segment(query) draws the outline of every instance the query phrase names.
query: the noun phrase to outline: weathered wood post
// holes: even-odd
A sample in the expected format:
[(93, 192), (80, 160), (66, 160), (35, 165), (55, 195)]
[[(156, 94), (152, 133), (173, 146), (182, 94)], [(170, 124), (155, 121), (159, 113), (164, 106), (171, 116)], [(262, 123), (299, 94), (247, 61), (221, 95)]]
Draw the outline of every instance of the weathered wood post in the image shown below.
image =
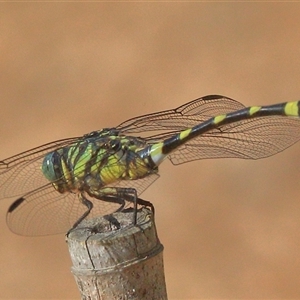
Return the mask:
[(158, 238), (152, 213), (149, 209), (143, 208), (138, 211), (136, 227), (132, 225), (133, 212), (120, 212), (112, 214), (110, 217), (101, 217), (85, 221), (67, 236), (67, 241), (72, 262), (73, 262), (72, 272), (74, 276), (81, 295), (81, 299), (99, 299), (103, 300), (124, 299), (148, 300), (163, 299), (167, 299), (166, 289), (163, 265), (163, 247)]

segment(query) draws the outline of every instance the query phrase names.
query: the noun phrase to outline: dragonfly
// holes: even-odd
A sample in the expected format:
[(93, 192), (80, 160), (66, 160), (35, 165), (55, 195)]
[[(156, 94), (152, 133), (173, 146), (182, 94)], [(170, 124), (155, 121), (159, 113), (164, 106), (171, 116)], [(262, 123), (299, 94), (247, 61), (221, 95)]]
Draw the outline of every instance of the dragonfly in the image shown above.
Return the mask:
[(169, 159), (173, 165), (204, 159), (227, 158), (258, 159), (274, 155), (289, 147), (300, 139), (300, 102), (296, 101), (266, 106), (256, 106), (246, 107), (238, 101), (219, 95), (209, 95), (194, 100), (176, 108), (148, 114), (132, 118), (115, 127), (93, 131), (80, 137), (67, 138), (48, 143), (0, 161), (0, 198), (16, 198), (7, 211), (7, 225), (15, 234), (31, 236), (56, 234), (65, 232), (71, 228), (76, 228), (84, 219), (102, 215), (108, 215), (116, 211), (122, 211), (133, 205), (136, 211), (137, 205), (152, 206), (150, 202), (138, 197), (159, 177), (158, 168), (165, 159)]

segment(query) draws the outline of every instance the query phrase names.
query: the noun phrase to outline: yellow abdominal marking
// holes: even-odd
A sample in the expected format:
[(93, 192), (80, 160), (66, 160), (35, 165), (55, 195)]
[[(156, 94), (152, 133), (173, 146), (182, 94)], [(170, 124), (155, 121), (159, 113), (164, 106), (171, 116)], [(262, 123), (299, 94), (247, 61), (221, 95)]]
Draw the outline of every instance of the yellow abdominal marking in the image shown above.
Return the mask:
[(227, 116), (225, 113), (224, 115), (220, 115), (215, 117), (213, 122), (215, 123), (213, 124), (218, 124), (223, 121), (226, 117)]
[(250, 106), (249, 113), (250, 116), (258, 112), (261, 108), (260, 106), (252, 106), (251, 108)]
[(299, 116), (299, 114), (298, 101), (293, 101), (295, 102), (290, 102), (286, 103), (285, 108), (284, 106), (284, 111), (287, 116)]
[(180, 140), (182, 140), (188, 136), (189, 136), (190, 133), (192, 129), (191, 128), (186, 130), (185, 130), (181, 132), (179, 136), (180, 138)]

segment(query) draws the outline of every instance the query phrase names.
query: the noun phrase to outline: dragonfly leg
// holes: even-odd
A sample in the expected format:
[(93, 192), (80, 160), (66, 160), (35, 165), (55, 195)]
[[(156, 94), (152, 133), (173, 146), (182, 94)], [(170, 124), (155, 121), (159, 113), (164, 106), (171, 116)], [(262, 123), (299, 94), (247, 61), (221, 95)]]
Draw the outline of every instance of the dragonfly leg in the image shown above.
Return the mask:
[(87, 209), (81, 217), (75, 222), (70, 230), (68, 230), (67, 235), (68, 236), (70, 232), (74, 230), (90, 213), (93, 208), (93, 203), (86, 198), (85, 197), (83, 194), (79, 194), (79, 196), (78, 196), (81, 203), (87, 207)]
[(146, 206), (150, 207), (151, 210), (154, 214), (154, 208), (153, 204), (148, 201), (138, 198), (136, 189), (132, 188), (109, 187), (105, 188), (103, 188), (99, 191), (96, 192), (98, 193), (89, 193), (89, 195), (103, 201), (122, 204), (121, 205), (116, 211), (122, 211), (125, 205), (126, 201), (133, 203), (134, 205), (133, 224), (136, 225), (137, 221), (137, 206), (140, 205)]
[(137, 204), (144, 206), (149, 207), (152, 212), (153, 216), (155, 215), (155, 209), (153, 204), (149, 201), (139, 198), (137, 198)]
[(154, 214), (155, 210), (153, 204), (150, 202), (142, 199), (137, 196), (137, 192), (135, 189), (131, 188), (117, 188), (120, 195), (121, 193), (123, 197), (126, 201), (134, 203), (134, 209), (133, 220), (133, 224), (136, 225), (137, 223), (137, 205), (141, 205), (145, 206), (150, 207), (151, 210), (154, 216)]
[(126, 203), (124, 199), (119, 196), (113, 195), (101, 195), (101, 198), (96, 197), (98, 198), (97, 199), (102, 201), (109, 202), (113, 203), (120, 204), (120, 207), (113, 212), (117, 212), (122, 211), (125, 206)]

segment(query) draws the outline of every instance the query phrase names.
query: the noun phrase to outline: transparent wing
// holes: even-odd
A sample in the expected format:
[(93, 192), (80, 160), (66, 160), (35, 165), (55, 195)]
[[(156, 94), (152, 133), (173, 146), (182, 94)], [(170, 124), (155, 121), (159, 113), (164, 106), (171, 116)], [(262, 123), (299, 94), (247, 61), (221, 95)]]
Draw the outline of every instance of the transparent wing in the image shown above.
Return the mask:
[[(61, 194), (57, 192), (44, 176), (41, 170), (41, 166), (45, 155), (54, 150), (80, 141), (82, 138), (75, 137), (52, 142), (11, 157), (0, 162), (0, 175), (1, 179), (0, 188), (0, 197), (22, 196), (12, 204), (7, 215), (7, 221), (8, 225), (13, 232), (23, 235), (44, 235), (65, 232), (80, 218), (87, 209), (79, 200), (78, 194), (70, 193)], [(132, 119), (123, 123), (117, 127), (123, 133), (155, 131), (159, 130), (168, 131), (163, 137), (170, 135), (187, 127), (193, 126), (216, 114), (226, 113), (243, 107), (243, 105), (231, 99), (220, 96), (211, 96), (198, 99), (172, 110), (150, 114)], [(110, 187), (127, 188), (132, 188), (137, 189), (138, 196), (159, 177), (158, 174), (152, 174), (142, 179), (129, 181), (117, 181)], [(94, 203), (94, 207), (89, 217), (107, 214), (111, 213), (119, 209), (120, 204), (103, 201), (86, 195), (84, 196)]]
[(50, 152), (57, 148), (60, 148), (75, 142), (79, 138), (68, 138), (61, 140), (55, 141), (13, 156), (4, 160), (0, 161), (0, 198), (19, 196), (37, 188), (45, 185), (49, 183), (42, 173), (41, 168), (42, 162), (46, 153)]
[(196, 99), (175, 109), (167, 110), (155, 113), (148, 114), (130, 119), (122, 123), (118, 126), (116, 128), (125, 134), (138, 133), (150, 131), (172, 131), (157, 137), (164, 137), (173, 135), (175, 133), (184, 129), (192, 127), (214, 116), (245, 108), (244, 105), (228, 97), (217, 95), (211, 95)]
[[(284, 116), (265, 116), (261, 118), (246, 119), (230, 124), (222, 125), (215, 129), (211, 129), (181, 146), (172, 153), (168, 157), (174, 165), (176, 165), (200, 159), (225, 158), (259, 159), (273, 155), (289, 147), (300, 139), (300, 122), (299, 118), (288, 117)], [(187, 128), (190, 128), (218, 115), (246, 108), (242, 104), (230, 98), (217, 95), (210, 95), (194, 100), (175, 109), (142, 116), (131, 119), (120, 124), (117, 128), (126, 133), (139, 133), (147, 131), (154, 131), (159, 132), (145, 138), (149, 144), (160, 142)]]
[[(11, 157), (0, 162), (0, 197), (23, 196), (12, 205), (7, 216), (7, 222), (12, 231), (24, 235), (41, 235), (65, 232), (79, 219), (87, 208), (79, 201), (78, 195), (71, 193), (60, 194), (48, 182), (41, 171), (42, 161), (46, 153), (79, 141), (79, 138), (71, 138), (50, 143)], [(222, 125), (215, 129), (208, 127), (206, 132), (186, 143), (168, 156), (174, 165), (200, 159), (228, 157), (256, 159), (272, 155), (281, 151), (296, 142), (300, 139), (300, 118), (281, 116), (265, 116), (251, 119), (242, 119), (231, 124)], [(123, 134), (140, 133), (149, 133), (145, 139), (149, 144), (162, 141), (184, 129), (200, 124), (214, 116), (242, 109), (245, 107), (235, 100), (221, 96), (208, 96), (197, 99), (175, 109), (137, 117), (124, 122), (117, 127)], [(156, 173), (142, 179), (127, 181), (117, 181), (111, 187), (135, 188), (139, 195), (159, 177)], [(85, 195), (95, 204), (90, 217), (107, 214), (117, 210), (121, 204), (104, 201)]]
[(220, 126), (216, 129), (211, 130), (193, 139), (185, 144), (169, 155), (169, 159), (176, 165), (195, 160), (213, 158), (231, 158), (254, 159), (259, 159), (273, 155), (289, 147), (300, 139), (300, 121), (298, 117), (296, 118), (284, 116), (266, 116), (259, 118), (247, 119), (238, 121), (234, 123)]
[[(222, 96), (213, 95), (200, 98), (190, 102), (175, 109), (163, 111), (134, 118), (124, 122), (117, 127), (123, 134), (132, 133), (158, 131), (168, 131), (161, 134), (151, 136), (146, 139), (150, 144), (166, 138), (176, 133), (185, 128), (190, 127), (202, 122), (212, 116), (236, 110), (244, 107), (242, 104), (232, 99)], [(41, 171), (41, 167), (44, 156), (55, 149), (63, 147), (76, 142), (81, 138), (76, 137), (55, 141), (32, 149), (11, 157), (0, 162), (0, 198), (16, 196), (20, 196), (47, 184), (48, 182)]]
[(78, 200), (78, 195), (70, 193), (61, 194), (56, 191), (51, 184), (49, 184), (25, 195), (12, 204), (7, 214), (7, 222), (8, 226), (14, 233), (29, 236), (55, 234), (65, 232), (72, 227), (74, 219), (76, 219), (76, 215), (81, 213), (81, 216), (86, 209)]
[[(79, 194), (69, 193), (59, 194), (50, 183), (40, 188), (21, 197), (12, 204), (7, 214), (7, 223), (9, 227), (14, 233), (27, 236), (32, 236), (47, 235), (61, 233), (66, 233), (83, 214), (88, 209), (79, 201)], [(83, 194), (92, 202), (94, 206), (91, 212), (87, 218), (109, 214), (114, 212), (120, 208), (120, 204), (103, 201)], [(117, 182), (112, 186), (135, 188), (140, 194), (159, 177), (156, 173), (149, 176), (135, 181), (123, 181)]]

